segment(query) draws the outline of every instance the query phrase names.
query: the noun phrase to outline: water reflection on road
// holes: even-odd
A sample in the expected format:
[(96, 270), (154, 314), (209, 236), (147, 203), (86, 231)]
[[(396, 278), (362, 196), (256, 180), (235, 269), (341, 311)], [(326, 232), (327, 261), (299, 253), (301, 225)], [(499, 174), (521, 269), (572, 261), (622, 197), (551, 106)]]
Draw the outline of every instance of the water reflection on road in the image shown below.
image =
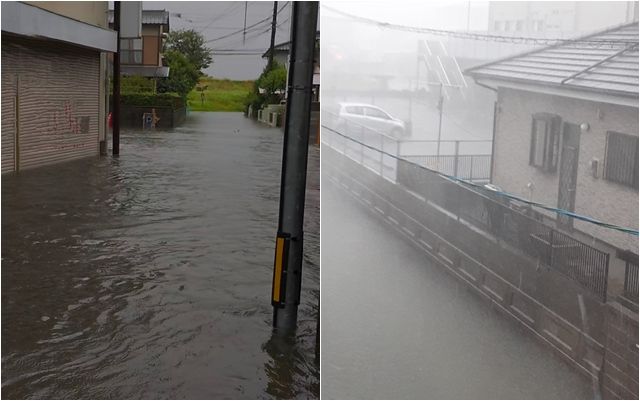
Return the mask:
[(303, 287), (299, 329), (293, 338), (272, 340), (270, 295), (274, 242), (277, 223), (282, 137), (281, 131), (262, 127), (235, 113), (193, 113), (185, 125), (169, 132), (122, 132), (120, 157), (93, 158), (2, 176), (2, 398), (312, 398), (318, 396), (319, 374), (314, 355), (319, 293), (319, 153), (317, 147), (310, 148)]

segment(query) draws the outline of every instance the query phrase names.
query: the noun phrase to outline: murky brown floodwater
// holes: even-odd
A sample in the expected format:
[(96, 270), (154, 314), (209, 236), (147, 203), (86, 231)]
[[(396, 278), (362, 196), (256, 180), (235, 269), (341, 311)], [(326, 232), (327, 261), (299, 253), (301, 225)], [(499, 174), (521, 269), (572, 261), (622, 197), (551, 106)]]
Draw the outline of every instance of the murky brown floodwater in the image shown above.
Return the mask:
[(319, 293), (319, 188), (317, 147), (310, 147), (305, 260), (298, 330), (295, 337), (279, 341), (272, 336), (270, 296), (275, 233), (277, 228), (282, 132), (255, 124), (236, 113), (193, 113), (185, 125), (170, 132), (123, 132), (120, 157), (91, 158), (2, 177), (2, 398), (311, 398), (319, 396), (319, 372), (314, 355)]

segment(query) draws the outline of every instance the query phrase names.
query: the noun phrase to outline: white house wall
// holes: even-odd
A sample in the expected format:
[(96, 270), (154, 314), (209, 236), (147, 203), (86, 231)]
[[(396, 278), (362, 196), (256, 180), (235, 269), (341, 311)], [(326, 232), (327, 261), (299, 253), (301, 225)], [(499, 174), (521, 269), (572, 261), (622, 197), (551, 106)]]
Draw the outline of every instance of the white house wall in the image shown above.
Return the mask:
[[(499, 87), (494, 154), (493, 182), (505, 190), (519, 195), (540, 202), (557, 207), (559, 172), (545, 173), (529, 165), (529, 159), (532, 117), (534, 113), (545, 112), (559, 115), (563, 121), (579, 124), (586, 123), (590, 125), (589, 131), (581, 133), (575, 209), (577, 213), (622, 226), (638, 229), (638, 190), (602, 179), (605, 154), (606, 132), (613, 131), (638, 136), (638, 108), (582, 100)], [(638, 238), (612, 230), (597, 227), (590, 223), (575, 221), (574, 227), (621, 248), (638, 250)], [(591, 161), (594, 157), (599, 160), (598, 179), (592, 176)], [(528, 183), (533, 183), (533, 193), (527, 187)]]

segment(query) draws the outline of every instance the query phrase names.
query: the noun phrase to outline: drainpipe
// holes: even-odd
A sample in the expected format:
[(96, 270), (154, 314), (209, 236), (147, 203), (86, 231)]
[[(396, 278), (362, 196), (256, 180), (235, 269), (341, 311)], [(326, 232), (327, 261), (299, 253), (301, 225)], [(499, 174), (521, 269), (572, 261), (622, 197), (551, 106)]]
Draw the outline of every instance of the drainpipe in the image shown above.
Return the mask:
[(309, 140), (309, 128), (312, 92), (315, 39), (318, 10), (318, 2), (293, 2), (293, 16), (291, 24), (290, 76), (287, 89), (288, 95), (286, 114), (280, 196), (280, 205), (272, 290), (273, 326), (283, 332), (291, 332), (296, 328), (298, 306), (300, 301), (303, 248), (303, 228), (307, 163)]

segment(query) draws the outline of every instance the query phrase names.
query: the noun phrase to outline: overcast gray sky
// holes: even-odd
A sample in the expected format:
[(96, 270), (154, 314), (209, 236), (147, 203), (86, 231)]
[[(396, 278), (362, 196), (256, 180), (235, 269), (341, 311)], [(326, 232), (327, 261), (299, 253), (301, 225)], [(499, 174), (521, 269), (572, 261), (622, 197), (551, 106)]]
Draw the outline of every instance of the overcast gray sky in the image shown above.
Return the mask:
[[(202, 33), (207, 40), (212, 40), (239, 30), (243, 29), (245, 5), (244, 1), (229, 2), (153, 1), (143, 1), (143, 9), (164, 9), (170, 12), (170, 30), (187, 29), (193, 29)], [(266, 63), (259, 55), (246, 56), (214, 55), (214, 62), (205, 72), (209, 75), (220, 78), (226, 78), (239, 80), (256, 79), (262, 71)], [(265, 51), (269, 48), (271, 19), (260, 24), (247, 33), (246, 40), (244, 46), (242, 33), (235, 34), (225, 39), (215, 41), (208, 44), (212, 49), (239, 49)], [(291, 6), (289, 2), (279, 1), (277, 9), (284, 7), (277, 17), (276, 44), (289, 40)], [(247, 27), (263, 19), (272, 17), (273, 2), (247, 2)]]

